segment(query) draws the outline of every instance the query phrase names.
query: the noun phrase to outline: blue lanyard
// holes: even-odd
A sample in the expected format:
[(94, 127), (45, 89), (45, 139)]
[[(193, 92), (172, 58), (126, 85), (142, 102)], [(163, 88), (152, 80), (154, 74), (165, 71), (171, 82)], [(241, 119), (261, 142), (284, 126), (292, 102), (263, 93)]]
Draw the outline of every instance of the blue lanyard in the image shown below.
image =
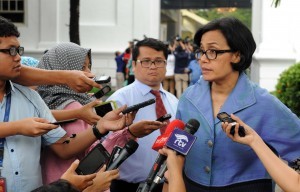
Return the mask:
[[(8, 122), (9, 120), (10, 111), (11, 105), (11, 94), (10, 92), (7, 96), (5, 111), (3, 122)], [(0, 167), (3, 167), (3, 163), (4, 149), (5, 138), (0, 138)]]

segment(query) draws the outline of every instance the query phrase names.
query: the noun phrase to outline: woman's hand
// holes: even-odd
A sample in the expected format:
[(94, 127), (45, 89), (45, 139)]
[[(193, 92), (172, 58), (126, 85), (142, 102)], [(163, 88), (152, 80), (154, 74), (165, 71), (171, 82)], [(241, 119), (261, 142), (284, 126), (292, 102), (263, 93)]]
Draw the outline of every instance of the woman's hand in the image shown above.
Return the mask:
[(96, 114), (94, 108), (96, 106), (100, 104), (101, 104), (102, 101), (100, 100), (95, 100), (83, 106), (79, 109), (77, 110), (77, 114), (76, 118), (80, 119), (91, 125), (94, 124), (95, 124), (102, 118)]
[[(235, 130), (235, 134), (233, 135), (230, 134), (230, 132), (232, 125), (229, 123), (223, 123), (222, 121), (222, 128), (223, 130), (229, 138), (231, 138), (233, 141), (238, 142), (242, 144), (251, 145), (257, 137), (258, 136), (256, 132), (250, 127), (247, 125), (241, 120), (236, 116), (232, 114), (231, 113), (231, 118), (237, 122), (237, 123), (234, 128)], [(238, 129), (241, 124), (244, 127), (246, 135), (244, 137), (240, 137), (238, 133)]]
[(79, 162), (79, 160), (75, 160), (71, 165), (67, 171), (61, 176), (61, 179), (67, 180), (68, 182), (81, 191), (88, 187), (89, 186), (93, 185), (93, 180), (96, 176), (96, 172), (95, 174), (85, 175), (78, 175), (75, 171), (78, 166)]
[(106, 165), (104, 165), (97, 174), (96, 178), (93, 181), (93, 185), (92, 185), (84, 190), (84, 192), (101, 192), (106, 190), (109, 189), (111, 184), (112, 180), (119, 178), (119, 171), (118, 169), (107, 171), (105, 171), (106, 167)]

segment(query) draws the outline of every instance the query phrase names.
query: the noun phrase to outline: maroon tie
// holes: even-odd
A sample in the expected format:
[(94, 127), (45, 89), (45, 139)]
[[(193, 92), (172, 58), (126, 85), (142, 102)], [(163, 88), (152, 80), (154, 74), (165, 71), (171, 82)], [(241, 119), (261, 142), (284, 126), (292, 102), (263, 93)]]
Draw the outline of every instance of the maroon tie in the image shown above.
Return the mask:
[[(166, 114), (167, 112), (165, 108), (161, 98), (160, 91), (151, 90), (150, 92), (156, 97), (156, 112), (157, 118), (158, 118)], [(165, 132), (166, 126), (162, 127), (160, 130), (161, 134), (163, 134)], [(169, 123), (169, 120), (166, 122)]]

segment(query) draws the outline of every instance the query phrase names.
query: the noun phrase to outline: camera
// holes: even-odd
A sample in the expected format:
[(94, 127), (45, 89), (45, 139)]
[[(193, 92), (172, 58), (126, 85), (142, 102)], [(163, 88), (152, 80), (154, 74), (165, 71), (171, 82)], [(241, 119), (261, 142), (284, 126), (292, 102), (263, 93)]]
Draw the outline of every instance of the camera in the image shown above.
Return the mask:
[(181, 37), (177, 35), (175, 38), (176, 41), (181, 41), (183, 39)]

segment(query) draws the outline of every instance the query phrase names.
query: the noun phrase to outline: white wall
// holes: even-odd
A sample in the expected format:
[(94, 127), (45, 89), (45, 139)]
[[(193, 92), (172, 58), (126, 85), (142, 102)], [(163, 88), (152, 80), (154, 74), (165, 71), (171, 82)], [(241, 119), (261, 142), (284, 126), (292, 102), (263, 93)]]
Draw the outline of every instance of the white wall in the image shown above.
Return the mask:
[(298, 10), (300, 7), (300, 1), (286, 0), (282, 0), (280, 6), (276, 8), (271, 6), (272, 0), (265, 1), (257, 0), (253, 0), (252, 25), (252, 31), (257, 44), (257, 49), (254, 55), (254, 61), (252, 65), (252, 71), (251, 76), (253, 80), (257, 82), (263, 87), (271, 91), (275, 90), (275, 86), (281, 72), (296, 62), (300, 58), (299, 54), (300, 50), (300, 23), (298, 14)]
[[(135, 38), (142, 39), (144, 34), (149, 37), (159, 38), (160, 34), (160, 0), (80, 0), (80, 29), (81, 45), (84, 47), (92, 48), (93, 66), (93, 72), (99, 75), (104, 74), (112, 76), (112, 85), (115, 85), (115, 71), (116, 65), (114, 59), (114, 52), (117, 50), (123, 51), (128, 45), (128, 41)], [(251, 78), (262, 86), (266, 88), (270, 91), (274, 90), (280, 73), (294, 63), (300, 60), (300, 23), (298, 13), (300, 6), (300, 1), (290, 0), (282, 0), (278, 9), (271, 6), (272, 0), (253, 0), (253, 6), (252, 31), (257, 43), (257, 50), (254, 55), (254, 59), (251, 69)], [(20, 41), (25, 48), (26, 55), (33, 56), (39, 59), (45, 49), (48, 49), (57, 43), (69, 41), (69, 0), (31, 0), (26, 2), (27, 11), (26, 16), (26, 23), (18, 26), (21, 33)]]
[[(160, 8), (160, 0), (154, 0), (80, 0), (80, 36), (81, 46), (92, 49), (93, 67), (93, 72), (99, 75), (104, 74), (112, 76), (112, 85), (115, 85), (115, 73), (116, 65), (114, 59), (114, 52), (118, 50), (123, 52), (128, 45), (128, 42), (135, 38), (142, 39), (144, 35), (155, 38), (159, 38)], [(31, 0), (26, 2), (28, 9), (26, 17), (26, 24), (18, 26), (21, 34), (20, 40), (26, 51), (26, 55), (33, 56), (39, 59), (45, 49), (49, 49), (54, 45), (61, 42), (69, 42), (69, 0)]]

